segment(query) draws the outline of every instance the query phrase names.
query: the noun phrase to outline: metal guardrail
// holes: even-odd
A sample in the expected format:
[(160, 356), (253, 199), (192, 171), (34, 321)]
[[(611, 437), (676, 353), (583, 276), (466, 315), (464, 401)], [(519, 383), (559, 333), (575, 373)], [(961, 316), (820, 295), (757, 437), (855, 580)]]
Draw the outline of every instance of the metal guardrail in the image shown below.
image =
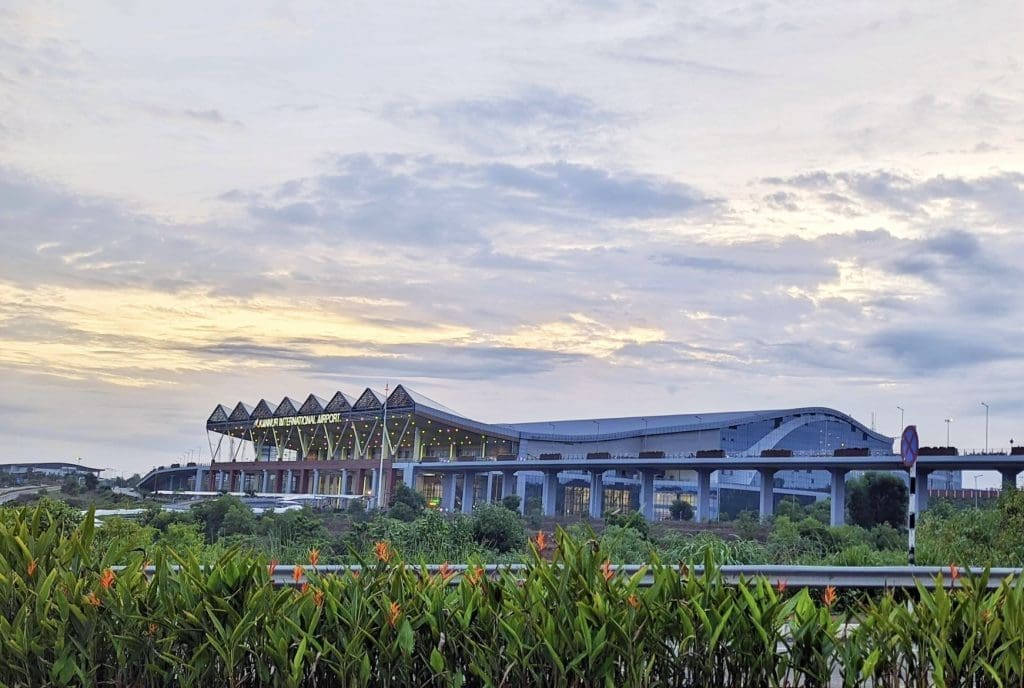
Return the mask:
[[(956, 584), (968, 577), (981, 575), (986, 569), (976, 567), (959, 569), (960, 580), (953, 584), (948, 567), (905, 566), (881, 567), (805, 566), (771, 565), (725, 565), (718, 568), (725, 582), (735, 584), (742, 580), (763, 577), (774, 585), (783, 583), (790, 588), (821, 588), (832, 586), (841, 589), (914, 589), (919, 582), (924, 588), (935, 588), (938, 576), (942, 575), (942, 585)], [(273, 574), (275, 585), (300, 585), (309, 581), (305, 572), (314, 571), (318, 575), (342, 575), (363, 570), (360, 565), (302, 565), (302, 572), (296, 581), (294, 565), (278, 564)], [(988, 589), (998, 588), (1007, 577), (1018, 581), (1024, 568), (991, 568), (987, 584)], [(526, 569), (526, 564), (489, 564), (482, 567), (486, 575), (493, 576), (504, 570), (513, 575)], [(453, 573), (450, 583), (457, 584), (466, 571), (479, 568), (471, 565), (449, 565), (447, 569)], [(622, 575), (631, 576), (647, 567), (640, 565), (614, 565), (611, 569)], [(429, 575), (438, 575), (442, 566), (406, 564), (409, 569)], [(693, 566), (682, 571), (681, 575), (704, 575), (704, 566)], [(653, 585), (653, 576), (646, 571), (638, 583), (642, 587)], [(155, 571), (153, 566), (146, 568), (146, 573), (152, 575)]]

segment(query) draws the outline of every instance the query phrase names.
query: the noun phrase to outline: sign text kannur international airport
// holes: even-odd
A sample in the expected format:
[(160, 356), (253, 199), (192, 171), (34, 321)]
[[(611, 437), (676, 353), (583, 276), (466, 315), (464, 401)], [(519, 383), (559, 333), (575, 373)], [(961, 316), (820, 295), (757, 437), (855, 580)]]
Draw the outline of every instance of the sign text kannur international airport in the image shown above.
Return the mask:
[(342, 423), (342, 415), (339, 413), (331, 413), (318, 415), (257, 419), (254, 423), (254, 428), (265, 428), (320, 424)]

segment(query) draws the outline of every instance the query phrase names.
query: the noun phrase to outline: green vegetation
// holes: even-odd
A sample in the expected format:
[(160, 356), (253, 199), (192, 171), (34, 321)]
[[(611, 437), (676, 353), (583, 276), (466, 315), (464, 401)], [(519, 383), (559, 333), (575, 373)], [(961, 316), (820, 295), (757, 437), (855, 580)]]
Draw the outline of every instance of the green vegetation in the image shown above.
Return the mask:
[[(37, 508), (5, 509), (0, 515), (0, 684), (7, 686), (299, 686), (641, 686), (820, 687), (838, 675), (843, 686), (903, 686), (986, 687), (1024, 684), (1024, 580), (1008, 580), (989, 592), (986, 577), (961, 576), (955, 567), (933, 592), (920, 586), (911, 594), (789, 590), (760, 578), (729, 586), (718, 573), (711, 540), (689, 554), (704, 554), (705, 575), (693, 575), (689, 566), (661, 563), (657, 556), (635, 576), (614, 571), (609, 551), (587, 531), (579, 538), (563, 531), (530, 542), (524, 570), (488, 573), (473, 564), (458, 578), (451, 569), (432, 574), (404, 562), (394, 542), (376, 541), (360, 572), (326, 573), (318, 551), (307, 552), (291, 586), (275, 587), (271, 576), (276, 564), (233, 547), (205, 567), (190, 546), (181, 554), (163, 546), (147, 553), (134, 547), (138, 531), (109, 532), (102, 543), (90, 513), (77, 525), (51, 503)], [(430, 512), (410, 523), (387, 519), (413, 531), (426, 521), (436, 528), (469, 523)], [(613, 537), (648, 542), (640, 530), (617, 524)], [(192, 527), (192, 536), (202, 539), (204, 528)]]

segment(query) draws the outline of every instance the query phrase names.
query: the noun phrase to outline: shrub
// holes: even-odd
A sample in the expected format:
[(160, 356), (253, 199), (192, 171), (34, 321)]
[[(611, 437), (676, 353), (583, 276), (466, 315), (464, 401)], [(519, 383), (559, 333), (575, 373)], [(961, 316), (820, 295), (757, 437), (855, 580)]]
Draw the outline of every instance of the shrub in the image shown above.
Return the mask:
[(612, 514), (610, 513), (605, 515), (605, 522), (607, 526), (617, 526), (632, 529), (638, 532), (645, 539), (649, 538), (650, 530), (649, 525), (640, 512), (636, 511), (622, 514)]
[(518, 513), (521, 505), (521, 496), (512, 494), (502, 498), (501, 505), (508, 510)]
[(688, 502), (678, 497), (669, 505), (669, 511), (673, 520), (680, 521), (688, 521), (692, 519), (694, 515), (694, 511), (692, 505)]
[(472, 529), (474, 540), (482, 546), (501, 552), (506, 552), (520, 549), (525, 546), (526, 538), (523, 523), (518, 514), (498, 505), (487, 503), (483, 503), (476, 506), (473, 513)]

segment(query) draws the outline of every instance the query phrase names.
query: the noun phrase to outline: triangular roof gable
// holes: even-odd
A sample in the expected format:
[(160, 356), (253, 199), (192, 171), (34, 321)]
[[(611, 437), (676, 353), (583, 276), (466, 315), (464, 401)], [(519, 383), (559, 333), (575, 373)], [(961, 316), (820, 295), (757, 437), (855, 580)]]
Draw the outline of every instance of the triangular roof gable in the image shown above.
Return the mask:
[(234, 422), (242, 422), (250, 420), (252, 409), (242, 402), (240, 400), (231, 413), (228, 420)]
[(273, 417), (273, 410), (265, 399), (261, 399), (250, 414), (250, 419), (254, 420), (259, 419), (269, 418)]
[(218, 404), (208, 418), (207, 423), (222, 423), (228, 421), (228, 413), (226, 409), (222, 404)]
[(352, 409), (352, 405), (348, 398), (340, 391), (337, 391), (324, 408), (324, 411), (328, 413), (338, 413), (348, 411)]
[(321, 399), (312, 394), (310, 394), (302, 405), (298, 410), (298, 415), (314, 415), (322, 413), (324, 409), (325, 402)]
[(414, 390), (400, 385), (408, 397), (417, 405), (431, 408), (453, 416), (462, 417), (466, 417), (465, 415), (441, 404), (430, 398)]
[(387, 400), (388, 408), (404, 408), (411, 407), (415, 404), (413, 399), (400, 383), (390, 395)]
[(370, 388), (366, 388), (359, 398), (352, 407), (354, 411), (361, 411), (378, 410), (382, 408), (383, 402), (380, 395)]
[(276, 417), (284, 417), (297, 415), (297, 405), (292, 399), (286, 396), (282, 400), (275, 410), (273, 415)]

